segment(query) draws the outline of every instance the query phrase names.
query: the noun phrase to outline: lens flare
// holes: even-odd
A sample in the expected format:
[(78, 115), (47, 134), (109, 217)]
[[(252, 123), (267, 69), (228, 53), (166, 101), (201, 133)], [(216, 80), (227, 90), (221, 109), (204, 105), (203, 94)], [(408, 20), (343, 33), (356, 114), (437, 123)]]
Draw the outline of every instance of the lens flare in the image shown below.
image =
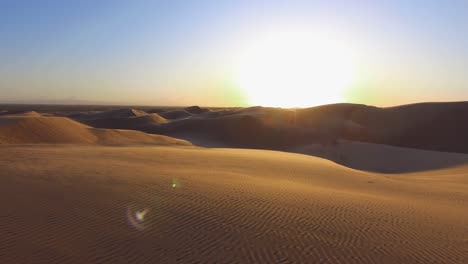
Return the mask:
[(131, 208), (127, 208), (127, 218), (130, 225), (136, 229), (140, 231), (141, 231), (147, 228), (146, 224), (145, 219), (147, 215), (150, 210), (149, 208), (145, 208), (140, 210), (132, 210)]
[(172, 179), (171, 186), (173, 188), (180, 188), (181, 186), (180, 182), (176, 179)]

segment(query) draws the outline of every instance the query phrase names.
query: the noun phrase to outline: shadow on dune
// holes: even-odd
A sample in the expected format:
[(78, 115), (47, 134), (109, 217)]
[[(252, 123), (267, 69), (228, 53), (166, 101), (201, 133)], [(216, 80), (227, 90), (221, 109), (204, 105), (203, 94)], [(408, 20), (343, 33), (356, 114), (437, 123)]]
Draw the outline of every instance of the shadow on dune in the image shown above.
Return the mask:
[[(425, 103), (386, 108), (381, 108), (357, 104), (336, 104), (300, 109), (288, 109), (261, 107), (236, 108), (211, 110), (194, 106), (182, 109), (159, 109), (153, 114), (133, 109), (122, 109), (75, 116), (74, 119), (93, 127), (131, 129), (185, 139), (197, 145), (207, 147), (228, 147), (276, 150), (302, 153), (326, 158), (346, 166), (362, 170), (391, 173), (429, 170), (454, 166), (466, 163), (465, 155), (437, 152), (425, 152), (421, 150), (468, 153), (468, 102), (456, 102), (454, 103)], [(337, 144), (338, 138), (350, 141), (365, 142), (374, 144)], [(336, 156), (326, 152), (330, 150), (336, 151)]]
[(298, 123), (303, 126), (318, 126), (333, 122), (337, 124), (340, 136), (345, 139), (382, 144), (430, 150), (453, 152), (468, 153), (468, 130), (468, 102), (453, 102), (449, 103), (423, 103), (384, 108), (353, 104), (339, 104), (322, 106), (298, 110)]
[[(145, 132), (169, 135), (178, 135), (184, 138), (185, 136), (194, 138), (194, 135), (198, 135), (204, 143), (209, 141), (218, 142), (223, 146), (227, 146), (241, 148), (246, 148), (267, 149), (284, 150), (293, 145), (315, 142), (314, 140), (318, 134), (312, 130), (306, 131), (307, 130), (291, 127), (286, 128), (280, 127), (273, 127), (265, 125), (262, 121), (255, 117), (250, 115), (234, 115), (225, 117), (206, 119), (189, 119), (181, 120), (155, 126), (147, 127)], [(208, 145), (213, 146), (213, 143), (207, 143)]]
[(339, 143), (325, 147), (318, 144), (314, 144), (297, 147), (287, 150), (296, 153), (310, 155), (327, 159), (344, 166), (363, 171), (382, 173), (408, 173), (444, 169), (466, 165), (468, 164), (468, 155), (459, 153), (441, 152), (399, 147), (377, 144), (360, 142), (346, 141), (341, 140)]

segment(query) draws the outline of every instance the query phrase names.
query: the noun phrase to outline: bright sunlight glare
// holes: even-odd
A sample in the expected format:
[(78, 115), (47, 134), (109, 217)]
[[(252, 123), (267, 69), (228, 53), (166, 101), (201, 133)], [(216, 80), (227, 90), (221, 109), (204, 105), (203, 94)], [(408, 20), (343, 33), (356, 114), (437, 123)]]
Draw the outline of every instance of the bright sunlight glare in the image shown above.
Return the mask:
[(260, 38), (256, 41), (250, 42), (237, 58), (236, 69), (236, 78), (239, 86), (246, 93), (250, 105), (257, 105), (279, 107), (304, 107), (331, 103), (342, 102), (345, 91), (352, 85), (355, 73), (352, 51), (345, 44), (327, 34), (317, 32), (301, 31), (276, 31)]

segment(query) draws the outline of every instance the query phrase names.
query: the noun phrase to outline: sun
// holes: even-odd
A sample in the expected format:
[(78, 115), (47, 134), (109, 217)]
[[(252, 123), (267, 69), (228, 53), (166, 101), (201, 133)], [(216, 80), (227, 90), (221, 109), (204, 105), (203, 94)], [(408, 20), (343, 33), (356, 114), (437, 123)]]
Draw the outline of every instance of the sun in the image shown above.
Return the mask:
[(346, 91), (352, 84), (355, 73), (352, 53), (346, 44), (327, 34), (308, 31), (277, 31), (260, 37), (256, 41), (250, 42), (237, 58), (236, 69), (236, 81), (247, 97), (250, 105), (257, 105), (279, 107), (304, 107), (332, 103), (341, 102)]

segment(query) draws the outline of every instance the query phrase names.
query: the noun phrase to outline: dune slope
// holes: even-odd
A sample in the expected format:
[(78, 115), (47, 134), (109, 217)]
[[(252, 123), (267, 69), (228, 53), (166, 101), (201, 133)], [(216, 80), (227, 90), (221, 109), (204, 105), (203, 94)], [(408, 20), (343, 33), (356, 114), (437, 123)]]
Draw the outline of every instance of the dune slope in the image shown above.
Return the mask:
[(127, 118), (107, 118), (87, 120), (80, 120), (80, 122), (96, 128), (126, 129), (138, 130), (143, 131), (150, 127), (154, 125), (163, 124), (169, 121), (162, 117), (158, 114), (154, 113), (150, 114), (143, 115)]
[[(466, 122), (468, 118), (468, 102), (447, 102), (445, 103), (421, 103), (384, 108), (355, 104), (332, 104), (297, 110), (297, 123), (301, 126), (308, 126), (321, 127), (330, 132), (334, 132), (341, 137), (346, 139), (422, 149), (442, 151), (468, 153), (468, 140), (464, 135), (468, 133)], [(354, 128), (348, 127), (351, 121)]]
[(0, 144), (20, 144), (43, 143), (57, 143), (80, 144), (115, 144), (119, 145), (132, 144), (187, 145), (191, 145), (189, 142), (172, 138), (165, 136), (147, 134), (139, 131), (129, 130), (122, 130), (100, 129), (93, 128), (64, 117), (6, 117), (0, 118)]
[(8, 112), (10, 111), (3, 111), (5, 112), (0, 112), (0, 117), (1, 115), (6, 116), (24, 116), (35, 117), (39, 117), (43, 115), (35, 111), (14, 111)]
[(461, 153), (453, 153), (432, 151), (417, 149), (398, 147), (386, 145), (341, 140), (335, 144), (326, 145), (316, 144), (305, 145), (288, 149), (288, 151), (321, 157), (351, 168), (382, 173), (402, 173), (433, 170), (453, 167), (468, 164), (468, 155)]
[(123, 109), (118, 109), (100, 112), (92, 114), (90, 114), (82, 116), (84, 118), (92, 119), (109, 118), (123, 118), (136, 117), (144, 115), (148, 114), (147, 113), (141, 110), (125, 108), (121, 108)]
[(72, 148), (57, 146), (20, 146), (6, 145), (0, 147), (0, 193), (2, 193), (0, 223), (0, 263), (7, 263), (295, 263), (465, 263), (468, 258), (468, 210), (468, 166), (423, 173), (386, 175), (363, 172), (346, 168), (326, 160), (305, 155), (259, 150), (181, 148), (165, 147), (124, 147), (78, 146)]
[[(468, 142), (467, 138), (468, 102), (448, 102), (446, 103), (422, 103), (382, 108), (358, 104), (335, 104), (299, 109), (286, 109), (266, 107), (254, 107), (230, 109), (221, 109), (212, 111), (198, 107), (189, 107), (184, 109), (172, 110), (156, 109), (160, 116), (155, 122), (136, 122), (133, 118), (148, 115), (144, 111), (132, 109), (119, 109), (90, 114), (72, 115), (70, 117), (96, 127), (105, 128), (119, 128), (132, 129), (150, 133), (158, 133), (170, 136), (179, 135), (202, 131), (205, 136), (212, 141), (224, 141), (224, 145), (239, 147), (284, 150), (284, 148), (320, 142), (340, 138), (349, 140), (429, 150), (452, 152), (468, 153)], [(255, 133), (257, 137), (250, 141), (245, 139), (253, 138), (251, 128), (253, 124), (255, 131), (263, 130), (274, 131), (270, 133)]]

